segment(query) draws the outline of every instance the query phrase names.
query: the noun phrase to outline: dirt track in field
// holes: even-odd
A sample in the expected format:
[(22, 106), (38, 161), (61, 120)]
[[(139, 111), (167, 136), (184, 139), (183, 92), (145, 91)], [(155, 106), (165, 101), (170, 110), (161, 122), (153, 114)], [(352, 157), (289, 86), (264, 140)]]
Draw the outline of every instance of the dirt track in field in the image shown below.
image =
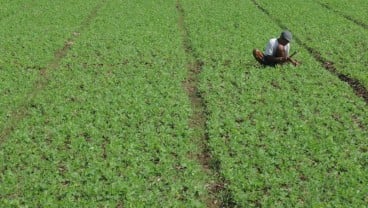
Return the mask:
[(209, 208), (221, 207), (234, 207), (231, 195), (225, 188), (225, 181), (220, 174), (220, 162), (213, 158), (209, 145), (209, 137), (207, 131), (207, 114), (206, 116), (207, 108), (203, 96), (198, 88), (199, 84), (198, 76), (201, 72), (204, 63), (200, 59), (193, 47), (189, 37), (189, 31), (185, 24), (185, 12), (179, 0), (176, 3), (176, 8), (178, 12), (178, 26), (182, 36), (183, 46), (187, 56), (187, 69), (188, 73), (187, 78), (183, 85), (191, 102), (192, 109), (193, 113), (189, 122), (189, 126), (194, 130), (195, 134), (193, 140), (199, 146), (202, 151), (195, 156), (202, 167), (204, 172), (209, 176), (209, 180), (207, 183), (208, 196), (203, 200)]
[(72, 46), (79, 36), (81, 32), (83, 32), (90, 24), (97, 15), (99, 11), (106, 2), (106, 0), (99, 3), (89, 14), (82, 22), (76, 31), (72, 33), (70, 38), (66, 41), (62, 48), (59, 49), (54, 52), (54, 58), (45, 66), (47, 67), (40, 68), (40, 72), (39, 77), (35, 82), (32, 88), (30, 93), (28, 94), (26, 99), (17, 107), (10, 113), (9, 119), (5, 126), (0, 133), (0, 143), (4, 141), (17, 127), (21, 120), (25, 118), (27, 115), (28, 110), (32, 101), (47, 85), (50, 78), (48, 74), (49, 70), (54, 70), (58, 68), (61, 60), (65, 57)]
[[(336, 76), (342, 81), (348, 83), (352, 89), (353, 89), (355, 94), (359, 97), (363, 98), (367, 105), (368, 103), (368, 91), (363, 84), (360, 83), (359, 80), (350, 77), (338, 71), (334, 65), (333, 62), (328, 60), (321, 55), (320, 52), (309, 46), (299, 38), (294, 36), (295, 41), (309, 52), (310, 55), (317, 61), (327, 70)], [(280, 27), (280, 28), (284, 29), (288, 28), (283, 24), (281, 20), (270, 14), (270, 12), (266, 9), (260, 5), (258, 3), (256, 0), (252, 0), (252, 1), (256, 7), (264, 13)]]

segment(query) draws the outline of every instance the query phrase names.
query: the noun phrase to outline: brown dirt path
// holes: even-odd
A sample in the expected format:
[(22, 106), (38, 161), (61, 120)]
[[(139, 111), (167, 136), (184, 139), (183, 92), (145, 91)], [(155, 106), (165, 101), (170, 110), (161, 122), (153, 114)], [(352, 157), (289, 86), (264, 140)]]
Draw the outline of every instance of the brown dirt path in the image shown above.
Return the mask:
[[(353, 89), (355, 94), (359, 97), (363, 98), (367, 105), (368, 103), (368, 91), (363, 84), (360, 83), (357, 79), (349, 77), (349, 76), (342, 73), (337, 70), (332, 61), (330, 61), (323, 57), (320, 52), (313, 48), (309, 46), (303, 41), (299, 38), (294, 36), (295, 41), (305, 49), (309, 52), (309, 54), (327, 70), (337, 77), (342, 81), (348, 83), (352, 89)], [(284, 29), (287, 28), (286, 25), (283, 24), (281, 20), (270, 14), (270, 12), (266, 9), (260, 5), (258, 3), (256, 0), (252, 0), (252, 1), (257, 8), (264, 13), (279, 26), (279, 27)]]
[(223, 207), (232, 207), (233, 205), (229, 192), (225, 187), (225, 180), (221, 177), (220, 170), (220, 164), (211, 154), (210, 148), (208, 144), (209, 138), (207, 131), (207, 108), (202, 94), (198, 88), (199, 84), (199, 79), (198, 77), (201, 72), (204, 63), (199, 59), (197, 54), (193, 48), (189, 36), (189, 32), (185, 24), (185, 12), (179, 0), (177, 0), (176, 7), (179, 16), (178, 23), (179, 30), (180, 30), (183, 42), (183, 47), (186, 53), (188, 61), (186, 66), (188, 73), (187, 78), (183, 84), (191, 103), (191, 107), (193, 113), (189, 121), (189, 126), (195, 131), (193, 139), (202, 151), (196, 155), (195, 158), (201, 165), (204, 171), (208, 176), (207, 188), (208, 194), (204, 200), (207, 206), (212, 208)]

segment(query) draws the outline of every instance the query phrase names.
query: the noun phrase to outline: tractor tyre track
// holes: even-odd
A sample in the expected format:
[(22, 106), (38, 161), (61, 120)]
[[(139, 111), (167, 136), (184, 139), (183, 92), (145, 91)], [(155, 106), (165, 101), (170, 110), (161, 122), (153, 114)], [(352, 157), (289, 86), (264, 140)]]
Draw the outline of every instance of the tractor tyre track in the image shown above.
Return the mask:
[(60, 61), (65, 57), (72, 46), (77, 39), (80, 33), (84, 31), (90, 24), (97, 15), (98, 12), (106, 2), (108, 0), (104, 0), (99, 2), (92, 10), (89, 14), (81, 23), (77, 30), (71, 34), (71, 37), (66, 40), (62, 48), (59, 49), (54, 52), (54, 58), (44, 67), (39, 69), (39, 78), (35, 81), (33, 86), (28, 94), (26, 99), (17, 107), (10, 113), (8, 122), (5, 125), (0, 134), (0, 144), (16, 129), (19, 124), (21, 120), (27, 117), (28, 111), (34, 98), (46, 87), (50, 79), (48, 71), (57, 69), (60, 65)]
[(198, 88), (199, 82), (199, 74), (200, 74), (204, 64), (199, 58), (199, 56), (193, 48), (189, 35), (189, 31), (185, 23), (185, 12), (179, 0), (176, 0), (176, 7), (178, 14), (178, 26), (181, 33), (183, 45), (187, 58), (187, 78), (184, 82), (183, 85), (191, 103), (192, 113), (189, 121), (189, 125), (195, 132), (193, 140), (200, 147), (201, 151), (198, 155), (195, 156), (197, 161), (201, 164), (203, 170), (209, 177), (207, 184), (208, 197), (204, 199), (207, 207), (233, 207), (234, 205), (231, 193), (225, 187), (226, 183), (220, 172), (220, 161), (215, 158), (211, 155), (211, 150), (209, 146), (209, 136), (207, 130), (208, 129), (207, 122), (207, 108), (202, 94)]
[[(322, 56), (320, 52), (309, 46), (303, 41), (299, 38), (294, 35), (294, 38), (296, 42), (309, 52), (309, 53), (315, 60), (321, 64), (323, 68), (324, 68), (331, 73), (336, 76), (342, 81), (347, 83), (353, 89), (355, 94), (359, 97), (360, 97), (364, 100), (367, 105), (368, 103), (368, 91), (362, 83), (358, 80), (354, 78), (349, 77), (349, 76), (338, 71), (334, 65), (333, 62), (328, 60)], [(281, 28), (283, 29), (287, 29), (286, 25), (283, 24), (281, 20), (277, 18), (270, 14), (270, 12), (259, 4), (256, 0), (252, 0), (252, 1), (256, 7), (264, 13), (272, 20)]]

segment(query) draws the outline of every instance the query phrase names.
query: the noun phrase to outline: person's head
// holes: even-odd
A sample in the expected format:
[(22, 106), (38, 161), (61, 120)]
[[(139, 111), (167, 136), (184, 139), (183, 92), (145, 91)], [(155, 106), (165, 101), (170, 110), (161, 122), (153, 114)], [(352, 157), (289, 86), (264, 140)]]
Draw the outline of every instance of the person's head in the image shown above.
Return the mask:
[(279, 43), (283, 45), (287, 45), (290, 41), (291, 43), (292, 37), (292, 35), (290, 31), (286, 30), (282, 32), (279, 39)]

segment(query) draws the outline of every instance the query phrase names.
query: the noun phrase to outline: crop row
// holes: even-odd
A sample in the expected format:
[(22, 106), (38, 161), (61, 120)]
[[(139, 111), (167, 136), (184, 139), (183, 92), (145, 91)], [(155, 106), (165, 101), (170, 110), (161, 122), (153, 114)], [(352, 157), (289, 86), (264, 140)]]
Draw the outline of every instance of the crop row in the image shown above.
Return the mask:
[[(188, 121), (192, 112), (189, 100), (182, 85), (187, 76), (186, 65), (186, 58), (177, 24), (178, 18), (174, 2), (162, 1), (130, 1), (110, 0), (98, 13), (91, 25), (78, 37), (57, 69), (48, 71), (49, 81), (42, 91), (30, 102), (28, 114), (9, 137), (1, 144), (0, 157), (0, 204), (6, 205), (44, 207), (96, 207), (100, 206), (115, 207), (203, 207), (206, 196), (206, 176), (201, 167), (194, 159), (199, 150), (192, 138), (193, 131), (188, 127)], [(60, 10), (69, 10), (68, 5)]]
[(316, 2), (322, 5), (322, 6), (334, 11), (345, 17), (346, 17), (356, 24), (360, 25), (366, 28), (367, 30), (368, 20), (368, 11), (367, 7), (366, 2), (359, 0), (348, 1), (328, 0), (317, 0)]
[(4, 19), (0, 18), (0, 38), (0, 55), (0, 94), (1, 98), (0, 103), (0, 129), (2, 129), (11, 116), (11, 111), (19, 107), (33, 89), (35, 80), (38, 80), (41, 69), (45, 68), (48, 63), (54, 59), (54, 52), (63, 47), (66, 41), (79, 26), (81, 24), (81, 20), (85, 18), (98, 1), (90, 0), (87, 5), (86, 2), (64, 1), (50, 3), (49, 1), (40, 1), (29, 3), (23, 3), (19, 2), (15, 3), (2, 5), (2, 9), (6, 10), (13, 14)]
[[(368, 120), (366, 103), (355, 95), (351, 88), (323, 68), (302, 45), (294, 42), (291, 50), (300, 52), (296, 57), (302, 61), (301, 67), (260, 68), (250, 53), (256, 47), (263, 49), (270, 36), (279, 36), (281, 28), (275, 23), (251, 1), (181, 0), (190, 48), (184, 48), (178, 24), (179, 15), (174, 1), (159, 0), (154, 2), (142, 0), (135, 1), (107, 0), (82, 31), (78, 31), (88, 20), (98, 1), (84, 2), (67, 1), (51, 3), (44, 1), (33, 2), (25, 13), (15, 13), (16, 5), (6, 18), (0, 18), (0, 23), (11, 28), (1, 30), (2, 42), (0, 79), (1, 95), (1, 126), (17, 123), (0, 143), (0, 206), (59, 207), (204, 207), (209, 197), (206, 188), (212, 181), (195, 159), (202, 151), (194, 137), (197, 132), (189, 124), (193, 110), (183, 85), (187, 78), (188, 58), (184, 51), (189, 49), (203, 66), (199, 77), (201, 95), (206, 104), (208, 145), (221, 174), (226, 182), (222, 201), (224, 206), (306, 207), (363, 207), (367, 202), (367, 156)], [(292, 15), (294, 19), (279, 17), (291, 29), (295, 36), (333, 61), (339, 70), (352, 69), (351, 75), (365, 83), (359, 71), (365, 62), (359, 59), (355, 64), (336, 61), (346, 59), (339, 53), (329, 53), (327, 41), (321, 47), (314, 35), (326, 33), (336, 51), (349, 48), (352, 57), (365, 49), (364, 38), (341, 41), (330, 29), (342, 33), (344, 29), (332, 24), (327, 29), (319, 26), (331, 22), (322, 17), (336, 18), (342, 25), (354, 30), (355, 35), (365, 36), (366, 31), (358, 26), (348, 25), (347, 20), (335, 13), (323, 14), (324, 8), (314, 2), (296, 2), (292, 4), (284, 4), (290, 7), (285, 14)], [(28, 100), (30, 94), (45, 68), (48, 74), (42, 89)], [(48, 68), (57, 58), (58, 50), (68, 45), (67, 56), (52, 68)], [(317, 19), (313, 26), (298, 23), (297, 7), (302, 12), (308, 12), (315, 16), (300, 15), (309, 23)], [(18, 121), (10, 116), (9, 112), (16, 112), (22, 104), (26, 110), (24, 118)], [(273, 7), (283, 11), (279, 4), (264, 1), (260, 4), (274, 14)], [(74, 42), (66, 44), (72, 35), (76, 37)], [(347, 38), (353, 38), (352, 33), (347, 33)], [(45, 13), (41, 13), (40, 7), (45, 9)]]
[[(285, 7), (272, 2), (260, 1), (256, 1), (263, 7), (270, 12), (272, 17), (279, 20), (291, 30), (292, 30), (301, 41), (317, 51), (325, 58), (334, 64), (337, 70), (342, 73), (358, 80), (368, 89), (368, 78), (366, 75), (366, 67), (368, 64), (368, 54), (365, 52), (367, 48), (367, 37), (368, 31), (360, 26), (353, 23), (340, 15), (333, 12), (326, 12), (326, 8), (317, 3), (312, 1), (307, 2), (296, 2)], [(300, 15), (302, 14), (309, 14), (307, 15)]]
[[(194, 49), (203, 63), (203, 70), (200, 76), (201, 84), (200, 88), (208, 109), (208, 134), (212, 155), (219, 160), (221, 173), (228, 182), (227, 187), (230, 193), (224, 201), (242, 207), (264, 206), (269, 207), (334, 207), (339, 206), (362, 207), (367, 203), (367, 159), (366, 138), (368, 138), (366, 104), (360, 98), (356, 97), (349, 86), (327, 71), (301, 46), (293, 42), (291, 51), (300, 51), (296, 58), (303, 62), (299, 68), (288, 66), (273, 68), (259, 68), (251, 54), (252, 48), (264, 48), (269, 38), (279, 36), (281, 28), (276, 24), (251, 1), (183, 1), (190, 38)], [(322, 19), (326, 14), (320, 12), (321, 7), (309, 2), (297, 2), (293, 4), (264, 2), (261, 4), (279, 11), (280, 19), (299, 37), (317, 37), (306, 43), (321, 49), (317, 42), (329, 48), (321, 34), (331, 36), (329, 26), (337, 30), (343, 30), (334, 24), (315, 28), (325, 20), (310, 24), (305, 22), (313, 18)], [(355, 43), (365, 44), (361, 40), (343, 41), (339, 44), (344, 49)], [(354, 27), (356, 35), (362, 36), (366, 32), (355, 26), (349, 26)], [(352, 54), (358, 53), (362, 48), (351, 49)], [(305, 15), (305, 10), (310, 10), (311, 15)], [(346, 33), (343, 38), (350, 37), (351, 33)], [(291, 20), (283, 15), (292, 15)], [(295, 11), (300, 11), (298, 19)], [(362, 65), (361, 61), (355, 65)], [(300, 19), (304, 21), (297, 24)]]

